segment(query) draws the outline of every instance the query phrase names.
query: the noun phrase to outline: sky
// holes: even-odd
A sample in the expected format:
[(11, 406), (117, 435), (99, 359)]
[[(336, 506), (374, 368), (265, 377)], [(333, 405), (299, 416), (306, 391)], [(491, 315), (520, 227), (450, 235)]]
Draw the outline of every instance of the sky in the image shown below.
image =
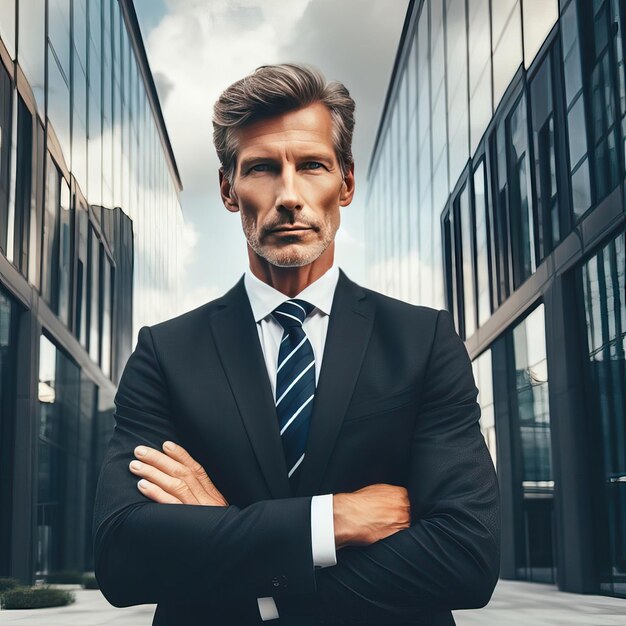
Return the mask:
[(185, 243), (189, 246), (184, 273), (182, 310), (189, 310), (223, 294), (237, 281), (249, 264), (239, 213), (229, 213), (221, 203), (218, 184), (218, 162), (212, 142), (211, 118), (213, 103), (225, 88), (260, 65), (284, 62), (299, 62), (317, 66), (329, 80), (339, 80), (346, 85), (356, 103), (356, 120), (353, 147), (355, 162), (356, 193), (352, 204), (341, 209), (341, 225), (336, 237), (335, 261), (351, 279), (367, 287), (364, 233), (364, 218), (367, 189), (366, 175), (408, 4), (407, 0), (134, 0), (149, 61), (158, 91), (165, 120), (184, 188), (180, 196), (185, 222)]

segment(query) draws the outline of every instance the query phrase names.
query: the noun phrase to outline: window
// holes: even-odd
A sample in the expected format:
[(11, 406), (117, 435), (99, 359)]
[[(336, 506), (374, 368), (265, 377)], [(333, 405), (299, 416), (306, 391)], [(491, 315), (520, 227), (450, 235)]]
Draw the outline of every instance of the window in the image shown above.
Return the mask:
[(17, 349), (16, 342), (19, 311), (13, 300), (0, 289), (0, 456), (4, 460), (0, 469), (0, 572), (10, 572), (11, 544), (12, 498), (12, 467), (15, 447), (13, 438), (16, 379), (16, 371)]
[(100, 362), (101, 311), (100, 306), (100, 265), (101, 245), (95, 230), (91, 224), (89, 226), (89, 268), (90, 272), (89, 295), (89, 321), (88, 325), (89, 341), (89, 353), (92, 360), (96, 363)]
[(521, 486), (522, 506), (521, 527), (517, 528), (516, 536), (524, 548), (518, 552), (517, 572), (520, 579), (553, 583), (555, 576), (554, 570), (555, 554), (553, 520), (554, 480), (552, 460), (547, 358), (546, 353), (544, 304), (541, 304), (512, 329), (515, 386), (514, 397), (517, 426), (515, 437), (519, 442), (521, 453)]
[(475, 226), (476, 250), (476, 277), (478, 316), (478, 325), (480, 326), (488, 320), (491, 314), (490, 275), (489, 269), (490, 265), (490, 260), (488, 240), (488, 217), (487, 212), (488, 200), (484, 159), (481, 159), (475, 168), (473, 178)]
[(107, 255), (103, 253), (102, 257), (102, 342), (101, 365), (102, 370), (105, 376), (109, 377), (111, 374), (111, 353), (112, 331), (112, 296), (113, 270), (111, 262)]
[(70, 307), (71, 301), (72, 267), (73, 239), (74, 228), (73, 211), (71, 205), (69, 187), (65, 179), (61, 179), (60, 198), (59, 253), (58, 303), (58, 313), (60, 318), (66, 326), (70, 326)]
[(8, 249), (8, 257), (24, 276), (28, 276), (28, 249), (30, 222), (32, 177), (33, 135), (33, 121), (32, 116), (22, 98), (18, 95), (17, 120), (16, 178), (15, 203), (13, 216), (9, 209), (9, 237), (13, 239), (12, 244)]
[(76, 336), (83, 347), (87, 348), (88, 344), (88, 318), (87, 314), (88, 310), (89, 282), (89, 226), (87, 209), (81, 204), (77, 204), (75, 215), (78, 232), (77, 262), (76, 295), (74, 300), (75, 304), (75, 326), (74, 331)]
[(594, 38), (595, 63), (590, 75), (591, 91), (590, 96), (591, 108), (591, 133), (593, 140), (595, 194), (595, 203), (599, 202), (618, 184), (620, 163), (618, 132), (617, 87), (615, 80), (616, 73), (610, 48), (613, 33), (609, 2), (596, 0), (593, 9), (593, 29), (585, 29), (586, 33)]
[(48, 157), (47, 174), (47, 182), (44, 221), (43, 227), (42, 272), (41, 289), (42, 295), (54, 312), (58, 312), (59, 258), (59, 234), (60, 212), (60, 174), (57, 167), (51, 157)]
[(587, 333), (588, 370), (586, 378), (590, 403), (590, 428), (600, 445), (601, 466), (598, 473), (602, 479), (597, 484), (597, 491), (603, 503), (603, 510), (598, 517), (607, 537), (608, 549), (600, 551), (601, 588), (605, 592), (626, 596), (626, 559), (626, 361), (625, 353), (626, 309), (624, 298), (626, 291), (626, 238), (623, 233), (611, 241), (582, 267), (583, 301)]
[(498, 124), (496, 130), (491, 139), (491, 145), (494, 185), (495, 191), (494, 222), (496, 267), (497, 303), (501, 304), (509, 295), (511, 286), (509, 252), (510, 248), (509, 225), (509, 200), (507, 174), (507, 154), (505, 136), (505, 120), (501, 119)]
[(564, 165), (561, 150), (561, 129), (556, 98), (557, 91), (554, 78), (555, 74), (553, 70), (555, 57), (552, 50), (543, 60), (530, 84), (530, 89), (534, 160), (535, 186), (533, 196), (536, 206), (538, 226), (538, 240), (537, 244), (539, 259), (543, 259), (559, 242), (568, 231), (566, 188), (562, 183), (560, 173)]
[(37, 489), (37, 550), (36, 573), (40, 576), (63, 570), (84, 571), (87, 567), (86, 547), (91, 543), (91, 532), (89, 511), (94, 502), (88, 502), (87, 476), (90, 463), (94, 409), (93, 394), (93, 384), (83, 384), (79, 367), (46, 336), (41, 334), (39, 361), (39, 421)]
[(472, 239), (475, 228), (469, 197), (469, 187), (467, 182), (458, 195), (454, 204), (455, 216), (458, 222), (458, 240), (460, 244), (456, 248), (460, 258), (456, 261), (459, 268), (462, 283), (463, 303), (463, 335), (466, 339), (472, 335), (476, 329), (475, 301), (474, 292), (474, 265), (473, 256), (474, 248)]
[(507, 124), (509, 178), (510, 218), (514, 288), (516, 288), (536, 270), (534, 235), (534, 228), (528, 148), (528, 134), (525, 97), (522, 95), (509, 116)]
[(8, 222), (9, 214), (10, 172), (11, 137), (12, 125), (12, 90), (10, 78), (3, 64), (0, 62), (0, 251), (6, 255), (7, 251)]

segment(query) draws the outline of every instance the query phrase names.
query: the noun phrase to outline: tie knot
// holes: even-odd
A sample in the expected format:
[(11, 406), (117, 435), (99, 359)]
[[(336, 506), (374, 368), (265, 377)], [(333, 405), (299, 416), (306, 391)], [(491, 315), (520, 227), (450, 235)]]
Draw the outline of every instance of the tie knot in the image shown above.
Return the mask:
[(314, 305), (300, 299), (290, 299), (278, 306), (272, 313), (273, 317), (282, 325), (285, 330), (295, 327), (301, 327), (304, 321), (314, 308)]

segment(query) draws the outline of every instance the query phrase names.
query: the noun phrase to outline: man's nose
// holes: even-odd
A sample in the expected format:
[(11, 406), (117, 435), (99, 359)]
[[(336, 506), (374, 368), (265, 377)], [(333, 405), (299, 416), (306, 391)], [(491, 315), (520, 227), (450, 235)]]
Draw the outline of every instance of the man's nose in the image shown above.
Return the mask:
[(298, 189), (297, 178), (295, 168), (291, 166), (287, 166), (282, 168), (281, 176), (279, 178), (279, 187), (277, 191), (276, 209), (283, 209), (291, 211), (301, 209), (303, 205)]

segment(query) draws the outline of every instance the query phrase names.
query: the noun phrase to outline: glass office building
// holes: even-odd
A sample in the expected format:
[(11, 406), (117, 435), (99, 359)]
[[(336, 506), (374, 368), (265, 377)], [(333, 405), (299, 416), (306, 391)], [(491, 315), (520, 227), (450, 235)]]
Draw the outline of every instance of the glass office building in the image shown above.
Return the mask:
[(183, 219), (179, 198), (181, 183), (131, 0), (1, 0), (0, 11), (0, 459), (0, 576), (15, 576), (28, 583), (63, 570), (91, 571), (91, 520), (95, 483), (111, 428), (115, 388), (141, 325), (155, 323), (179, 313)]
[(409, 302), (449, 310), (473, 362), (482, 413), (481, 426), (498, 472), (502, 497), (502, 577), (557, 583), (562, 590), (626, 596), (626, 257), (625, 252), (626, 100), (625, 49), (626, 5), (618, 0), (415, 0), (410, 2), (370, 166), (366, 225), (371, 287)]

